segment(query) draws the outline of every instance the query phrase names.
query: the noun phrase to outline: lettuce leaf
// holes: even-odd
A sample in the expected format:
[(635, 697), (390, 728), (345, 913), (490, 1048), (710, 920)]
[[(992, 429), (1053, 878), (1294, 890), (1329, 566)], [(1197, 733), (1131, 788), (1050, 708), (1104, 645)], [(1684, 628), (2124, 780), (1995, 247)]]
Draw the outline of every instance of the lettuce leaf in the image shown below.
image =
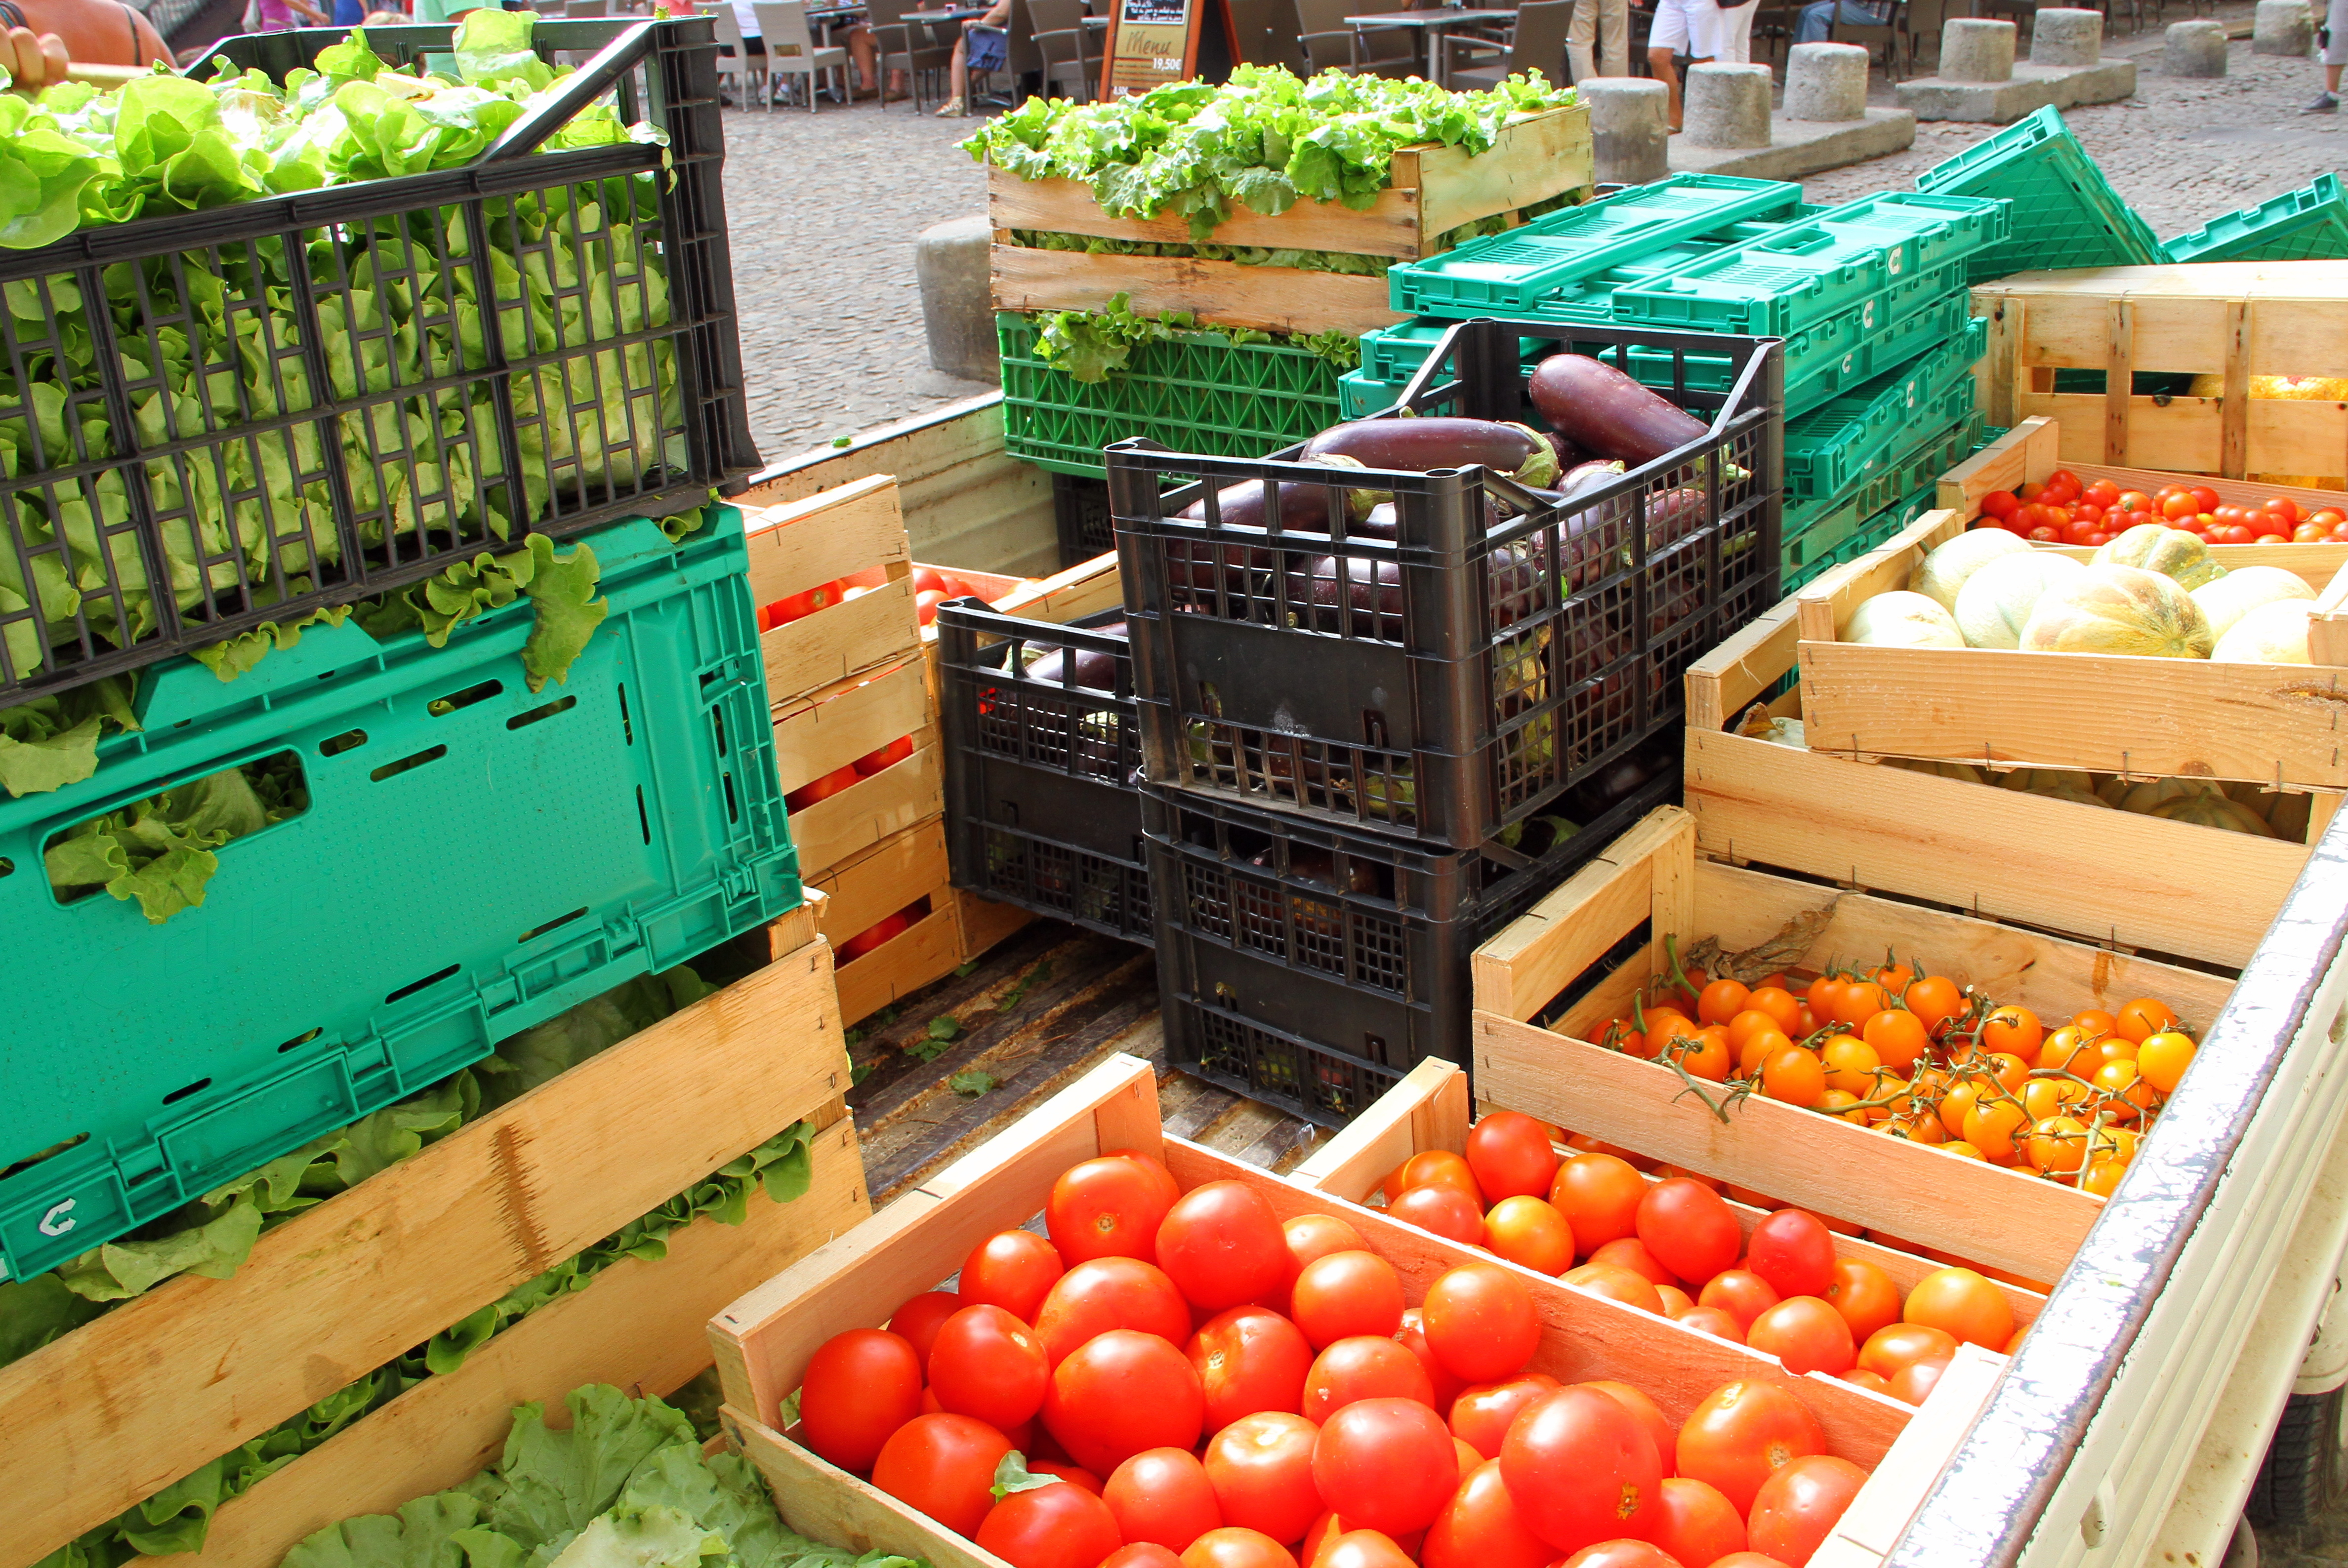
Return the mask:
[(229, 768), (70, 826), (45, 845), (44, 857), (48, 878), (60, 899), (69, 901), (101, 889), (118, 900), (136, 900), (151, 925), (203, 903), (205, 886), (219, 865), (215, 851), (234, 838), (249, 835), (307, 808), (299, 760), (287, 752), (238, 767)]

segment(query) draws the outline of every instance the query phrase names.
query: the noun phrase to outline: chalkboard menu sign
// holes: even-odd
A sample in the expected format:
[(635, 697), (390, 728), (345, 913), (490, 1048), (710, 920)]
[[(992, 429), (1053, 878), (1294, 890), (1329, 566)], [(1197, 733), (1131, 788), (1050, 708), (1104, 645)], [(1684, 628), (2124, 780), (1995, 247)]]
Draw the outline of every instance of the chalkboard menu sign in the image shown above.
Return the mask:
[(1109, 34), (1105, 48), (1103, 96), (1107, 98), (1136, 95), (1195, 75), (1199, 50), (1199, 24), (1204, 0), (1114, 0)]

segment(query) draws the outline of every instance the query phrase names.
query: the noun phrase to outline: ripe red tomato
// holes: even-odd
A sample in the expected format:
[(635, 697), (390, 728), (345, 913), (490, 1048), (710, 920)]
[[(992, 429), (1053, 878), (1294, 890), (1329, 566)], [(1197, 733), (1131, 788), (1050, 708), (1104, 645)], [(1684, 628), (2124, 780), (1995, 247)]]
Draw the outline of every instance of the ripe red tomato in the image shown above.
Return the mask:
[(1427, 1377), (1434, 1394), (1432, 1404), (1439, 1410), (1447, 1409), (1467, 1384), (1437, 1358), (1425, 1338), (1423, 1309), (1415, 1307), (1405, 1310), (1402, 1325), (1394, 1337), (1395, 1340), (1416, 1358)]
[(1885, 1326), (1900, 1321), (1900, 1296), (1897, 1286), (1881, 1267), (1863, 1260), (1837, 1260), (1834, 1281), (1824, 1297), (1844, 1316), (1855, 1341), (1863, 1345), (1871, 1335)]
[(1696, 1300), (1699, 1307), (1717, 1308), (1736, 1321), (1740, 1339), (1762, 1314), (1776, 1305), (1783, 1298), (1762, 1277), (1747, 1269), (1735, 1268), (1723, 1271), (1705, 1283)]
[(1540, 1317), (1529, 1287), (1521, 1278), (1498, 1265), (1478, 1263), (1451, 1269), (1432, 1283), (1422, 1304), (1422, 1328), (1431, 1350), (1446, 1368), (1463, 1379), (1480, 1382), (1509, 1378), (1524, 1368), (1539, 1348), (1541, 1333)]
[(1561, 1276), (1562, 1282), (1643, 1311), (1662, 1316), (1664, 1309), (1658, 1287), (1645, 1276), (1615, 1264), (1594, 1262), (1575, 1268)]
[(1027, 1467), (1033, 1474), (1053, 1474), (1099, 1497), (1104, 1491), (1104, 1483), (1090, 1471), (1068, 1460), (1038, 1459), (1029, 1462)]
[(911, 585), (916, 592), (930, 591), (947, 593), (954, 580), (933, 568), (917, 564), (912, 569), (911, 576)]
[(903, 914), (891, 914), (864, 931), (840, 943), (835, 950), (835, 965), (845, 964), (875, 950), (911, 928), (911, 922)]
[(1212, 1312), (1267, 1297), (1286, 1285), (1292, 1264), (1282, 1226), (1267, 1200), (1251, 1187), (1238, 1181), (1207, 1183), (1180, 1196), (1168, 1212), (1155, 1237), (1157, 1263), (1191, 1304)]
[(1009, 1440), (993, 1427), (966, 1416), (941, 1413), (918, 1416), (890, 1436), (873, 1464), (872, 1485), (965, 1536), (973, 1536), (995, 1501), (991, 1490), (997, 1466), (1013, 1447)]
[(1329, 1254), (1303, 1266), (1292, 1286), (1292, 1318), (1316, 1351), (1342, 1338), (1363, 1334), (1389, 1339), (1399, 1328), (1405, 1303), (1401, 1281), (1394, 1267), (1382, 1257), (1365, 1250)]
[(869, 777), (911, 757), (914, 750), (913, 737), (906, 736), (891, 742), (859, 759), (851, 765), (860, 777)]
[(1543, 1568), (1555, 1560), (1555, 1551), (1526, 1525), (1509, 1494), (1496, 1458), (1468, 1472), (1446, 1506), (1426, 1531), (1420, 1555), (1424, 1568)]
[(1449, 1427), (1455, 1437), (1469, 1445), (1485, 1460), (1497, 1459), (1509, 1425), (1527, 1405), (1562, 1386), (1548, 1374), (1528, 1372), (1504, 1381), (1477, 1385), (1462, 1390), (1449, 1405)]
[(1741, 1379), (1716, 1389), (1696, 1407), (1681, 1428), (1676, 1446), (1676, 1472), (1715, 1486), (1742, 1512), (1749, 1514), (1755, 1494), (1768, 1475), (1796, 1459), (1825, 1450), (1824, 1433), (1816, 1417), (1790, 1393), (1773, 1384)]
[(1112, 1256), (1154, 1260), (1157, 1233), (1178, 1194), (1171, 1178), (1162, 1167), (1134, 1154), (1112, 1153), (1076, 1163), (1054, 1182), (1045, 1205), (1046, 1229), (1054, 1245), (1071, 1266), (1086, 1260)]
[(1715, 1307), (1698, 1306), (1673, 1316), (1673, 1320), (1694, 1331), (1704, 1333), (1738, 1344), (1744, 1343), (1744, 1325), (1737, 1317), (1724, 1309)]
[(1033, 1325), (1049, 1362), (1056, 1367), (1082, 1344), (1110, 1329), (1130, 1329), (1179, 1343), (1189, 1337), (1190, 1312), (1171, 1282), (1157, 1266), (1130, 1257), (1098, 1257), (1076, 1265), (1052, 1286)]
[(1042, 1407), (1051, 1372), (1041, 1344), (1025, 1323), (998, 1306), (982, 1305), (966, 1307), (942, 1325), (936, 1337), (928, 1367), (931, 1389), (943, 1410), (976, 1419), (1006, 1431), (1032, 1419)]
[(1704, 1281), (1735, 1264), (1744, 1239), (1735, 1214), (1724, 1199), (1701, 1182), (1675, 1176), (1649, 1188), (1637, 1211), (1637, 1233), (1649, 1252), (1683, 1281)]
[(1426, 1185), (1407, 1189), (1387, 1204), (1387, 1214), (1395, 1219), (1470, 1245), (1480, 1245), (1483, 1236), (1483, 1214), (1475, 1199), (1449, 1186)]
[(1655, 1545), (1682, 1563), (1709, 1564), (1746, 1547), (1746, 1522), (1718, 1490), (1703, 1481), (1673, 1476), (1661, 1481), (1661, 1519), (1653, 1537)]
[(1509, 1493), (1529, 1529), (1567, 1554), (1598, 1542), (1651, 1534), (1657, 1519), (1663, 1464), (1645, 1425), (1623, 1405), (1602, 1391), (1577, 1385), (1565, 1388), (1522, 1411), (1510, 1428), (1498, 1461)]
[(1222, 1520), (1211, 1483), (1200, 1460), (1187, 1450), (1159, 1447), (1130, 1456), (1109, 1476), (1103, 1494), (1127, 1542), (1155, 1542), (1179, 1553), (1205, 1532), (1221, 1527)]
[(934, 623), (937, 609), (949, 596), (945, 593), (934, 590), (925, 590), (915, 593), (914, 600), (918, 624), (922, 627), (930, 627)]
[(1608, 1242), (1636, 1235), (1636, 1213), (1648, 1187), (1638, 1170), (1627, 1162), (1611, 1154), (1585, 1153), (1565, 1161), (1559, 1168), (1548, 1199), (1566, 1218), (1572, 1233), (1576, 1255), (1587, 1258)]
[(1106, 1476), (1130, 1455), (1158, 1447), (1195, 1448), (1202, 1430), (1204, 1400), (1198, 1375), (1183, 1354), (1165, 1338), (1128, 1329), (1112, 1329), (1079, 1346), (1055, 1368), (1041, 1411), (1046, 1430), (1077, 1463)]
[(1006, 1230), (990, 1237), (974, 1247), (962, 1266), (958, 1290), (965, 1303), (998, 1306), (1025, 1324), (1032, 1324), (1046, 1296), (1066, 1269), (1054, 1245), (1043, 1237), (1024, 1230)]
[(1428, 1406), (1408, 1399), (1377, 1398), (1349, 1403), (1331, 1415), (1317, 1435), (1313, 1460), (1313, 1478), (1324, 1505), (1347, 1520), (1394, 1536), (1426, 1529), (1441, 1512), (1457, 1485), (1457, 1464), (1453, 1439), (1438, 1415)]
[(1189, 1339), (1184, 1351), (1200, 1377), (1205, 1401), (1205, 1429), (1215, 1432), (1245, 1416), (1266, 1410), (1295, 1413), (1301, 1410), (1303, 1385), (1313, 1360), (1313, 1349), (1292, 1321), (1264, 1308), (1248, 1305), (1228, 1310), (1209, 1320)]
[(1649, 1396), (1631, 1385), (1619, 1380), (1591, 1380), (1581, 1385), (1605, 1393), (1625, 1408), (1643, 1424), (1657, 1445), (1658, 1455), (1667, 1471), (1672, 1468), (1670, 1460), (1676, 1440), (1675, 1429)]
[(1639, 1275), (1658, 1287), (1678, 1286), (1679, 1277), (1654, 1257), (1636, 1236), (1626, 1236), (1605, 1244), (1591, 1254), (1586, 1261), (1592, 1264), (1610, 1264)]
[(1282, 1412), (1262, 1412), (1239, 1419), (1217, 1432), (1206, 1447), (1203, 1462), (1226, 1524), (1247, 1527), (1282, 1543), (1299, 1542), (1324, 1509), (1311, 1473), (1318, 1428), (1301, 1417)]
[(1757, 1221), (1748, 1240), (1746, 1266), (1769, 1283), (1781, 1297), (1826, 1295), (1834, 1283), (1836, 1257), (1831, 1233), (1818, 1217), (1801, 1209), (1781, 1208)]
[(1680, 1568), (1677, 1560), (1645, 1540), (1621, 1538), (1593, 1544), (1573, 1553), (1560, 1564), (1558, 1568)]
[(844, 581), (834, 580), (773, 601), (762, 608), (759, 613), (761, 631), (790, 623), (839, 601), (845, 590)]
[(1887, 1382), (1885, 1391), (1892, 1397), (1914, 1406), (1921, 1406), (1930, 1395), (1949, 1365), (1948, 1358), (1933, 1357), (1918, 1359), (1904, 1367)]
[(2012, 515), (2021, 503), (2012, 492), (1996, 490), (1984, 495), (1981, 503), (1981, 512), (1986, 517), (2003, 518)]
[(996, 1554), (1016, 1568), (1095, 1568), (1122, 1544), (1115, 1518), (1102, 1499), (1076, 1486), (1057, 1482), (1006, 1495), (987, 1513), (974, 1538), (979, 1546)]
[(2214, 544), (2248, 544), (2252, 542), (2254, 537), (2249, 526), (2237, 524), (2211, 527), (2207, 531), (2208, 541)]
[(1247, 1528), (1228, 1526), (1202, 1534), (1179, 1558), (1185, 1568), (1298, 1568), (1295, 1558), (1283, 1544), (1261, 1532)]
[(2187, 493), (2196, 502), (2198, 510), (2205, 513), (2212, 511), (2221, 501), (2215, 490), (2206, 486), (2192, 487)]
[(945, 1320), (968, 1304), (957, 1292), (931, 1291), (910, 1298), (899, 1307), (887, 1325), (888, 1330), (906, 1339), (914, 1349), (919, 1364), (926, 1370), (929, 1355), (939, 1327)]
[(1434, 1408), (1436, 1401), (1434, 1386), (1415, 1353), (1395, 1339), (1359, 1336), (1335, 1341), (1315, 1358), (1304, 1381), (1301, 1410), (1304, 1418), (1322, 1424), (1344, 1406), (1367, 1399), (1399, 1398)]
[(788, 794), (786, 797), (787, 811), (800, 812), (854, 785), (861, 777), (852, 764), (829, 773)]
[(1857, 1350), (1849, 1324), (1830, 1304), (1817, 1296), (1797, 1295), (1767, 1309), (1746, 1327), (1746, 1342), (1755, 1349), (1776, 1356), (1788, 1372), (1799, 1375), (1817, 1369), (1833, 1377), (1855, 1366)]
[(1546, 1197), (1560, 1164), (1544, 1123), (1518, 1112), (1503, 1111), (1488, 1113), (1470, 1129), (1465, 1143), (1465, 1154), (1482, 1194), (1490, 1204), (1510, 1196)]
[(2109, 510), (2118, 504), (2122, 493), (2116, 485), (2106, 479), (2099, 479), (2087, 485), (2082, 493), (2084, 499), (2105, 510)]
[(1375, 1530), (1361, 1529), (1338, 1532), (1314, 1555), (1310, 1568), (1417, 1568), (1416, 1561), (1390, 1537)]
[(1295, 1273), (1318, 1257), (1339, 1252), (1366, 1250), (1366, 1245), (1354, 1226), (1334, 1216), (1316, 1214), (1293, 1216), (1282, 1225), (1292, 1259), (1292, 1282)]
[(826, 1341), (811, 1358), (802, 1381), (798, 1440), (821, 1457), (842, 1469), (868, 1472), (889, 1437), (920, 1413), (922, 1369), (910, 1342), (879, 1328), (850, 1329)]
[(1154, 1542), (1136, 1542), (1128, 1544), (1104, 1560), (1099, 1568), (1181, 1568), (1182, 1557)]
[(1794, 1460), (1773, 1474), (1757, 1493), (1749, 1520), (1750, 1547), (1782, 1561), (1789, 1568), (1802, 1568), (1826, 1539), (1867, 1479), (1865, 1471), (1847, 1460), (1817, 1454)]

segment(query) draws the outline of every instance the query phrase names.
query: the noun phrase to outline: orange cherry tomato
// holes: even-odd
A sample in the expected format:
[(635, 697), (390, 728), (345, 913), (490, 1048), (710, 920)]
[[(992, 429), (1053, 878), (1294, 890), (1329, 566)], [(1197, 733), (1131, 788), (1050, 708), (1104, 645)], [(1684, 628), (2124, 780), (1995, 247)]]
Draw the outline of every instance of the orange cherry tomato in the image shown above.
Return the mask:
[(1887, 1009), (1871, 1017), (1862, 1028), (1862, 1038), (1884, 1065), (1902, 1074), (1910, 1071), (1929, 1045), (1928, 1026), (1917, 1013), (1902, 1009)]
[(2154, 999), (2139, 998), (2123, 1004), (2116, 1016), (2116, 1027), (2118, 1032), (2129, 1040), (2140, 1042), (2154, 1035), (2174, 1030), (2178, 1022), (2177, 1015), (2165, 1004)]
[(1762, 1065), (1763, 1092), (1769, 1098), (1805, 1108), (1816, 1105), (1826, 1090), (1825, 1070), (1818, 1058), (1804, 1048), (1791, 1044), (1771, 1055)]
[(2007, 1006), (1993, 1009), (1984, 1020), (1981, 1038), (1982, 1046), (1991, 1051), (2001, 1052), (2027, 1060), (2034, 1058), (2044, 1040), (2044, 1031), (2034, 1012), (2018, 1006)]

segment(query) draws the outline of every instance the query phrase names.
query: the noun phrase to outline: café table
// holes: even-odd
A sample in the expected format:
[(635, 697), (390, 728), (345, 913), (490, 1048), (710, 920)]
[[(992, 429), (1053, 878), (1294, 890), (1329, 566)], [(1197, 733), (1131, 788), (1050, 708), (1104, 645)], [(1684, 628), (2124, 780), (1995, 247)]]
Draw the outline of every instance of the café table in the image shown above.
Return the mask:
[(1457, 8), (1433, 10), (1390, 12), (1344, 17), (1347, 26), (1360, 28), (1381, 27), (1403, 27), (1416, 30), (1424, 39), (1423, 53), (1426, 62), (1426, 79), (1439, 87), (1447, 87), (1448, 69), (1447, 54), (1443, 46), (1443, 35), (1451, 28), (1515, 21), (1514, 10)]

